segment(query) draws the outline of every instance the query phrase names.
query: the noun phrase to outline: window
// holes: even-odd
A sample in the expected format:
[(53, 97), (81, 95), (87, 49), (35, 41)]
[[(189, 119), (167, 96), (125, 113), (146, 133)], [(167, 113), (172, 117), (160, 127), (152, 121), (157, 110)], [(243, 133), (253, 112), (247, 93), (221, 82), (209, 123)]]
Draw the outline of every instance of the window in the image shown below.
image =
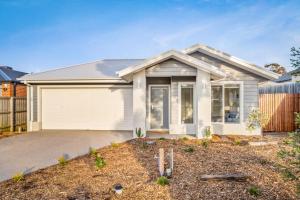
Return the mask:
[(211, 93), (212, 98), (211, 111), (212, 112), (211, 119), (212, 122), (222, 122), (223, 120), (223, 87), (221, 86), (212, 86), (212, 95)]
[(239, 123), (240, 121), (240, 85), (238, 84), (227, 84), (223, 86), (212, 86), (211, 99), (212, 97), (211, 106), (211, 121), (214, 122), (223, 122), (223, 118), (226, 123)]
[(224, 91), (225, 95), (224, 109), (225, 115), (225, 122), (235, 123), (239, 123), (240, 119), (240, 89), (239, 85), (234, 84), (236, 85), (230, 84), (232, 85), (225, 85)]
[(193, 117), (194, 113), (193, 108), (193, 85), (189, 84), (185, 85), (182, 85), (181, 88), (181, 120), (183, 124), (192, 124), (193, 122)]

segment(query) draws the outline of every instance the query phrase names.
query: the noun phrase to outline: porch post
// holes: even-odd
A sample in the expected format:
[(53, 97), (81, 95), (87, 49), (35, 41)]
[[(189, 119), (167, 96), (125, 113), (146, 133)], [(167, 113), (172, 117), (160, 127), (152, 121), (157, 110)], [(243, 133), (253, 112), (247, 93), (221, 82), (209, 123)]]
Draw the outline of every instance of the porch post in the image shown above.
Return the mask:
[(203, 138), (205, 129), (211, 126), (211, 91), (210, 74), (201, 70), (197, 70), (196, 84), (197, 104), (197, 137), (199, 138)]
[(141, 130), (145, 137), (146, 133), (146, 81), (145, 70), (141, 70), (143, 71), (138, 72), (133, 75), (133, 137), (137, 137), (136, 136), (135, 132), (136, 128), (141, 128)]

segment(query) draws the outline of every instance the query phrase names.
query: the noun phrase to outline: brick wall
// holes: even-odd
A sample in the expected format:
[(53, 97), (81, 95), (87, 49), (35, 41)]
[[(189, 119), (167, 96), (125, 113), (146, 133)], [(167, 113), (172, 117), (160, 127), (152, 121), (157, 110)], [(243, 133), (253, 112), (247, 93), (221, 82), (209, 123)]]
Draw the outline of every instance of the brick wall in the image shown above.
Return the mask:
[(25, 97), (26, 95), (26, 86), (24, 84), (18, 83), (15, 84), (10, 82), (2, 82), (2, 96), (6, 97), (10, 97), (14, 96), (19, 97)]
[(2, 96), (5, 97), (10, 97), (14, 95), (14, 87), (13, 83), (5, 82), (3, 82), (2, 85)]
[(15, 94), (16, 92), (15, 96), (18, 97), (26, 97), (27, 94), (26, 85), (22, 84), (18, 84), (20, 83), (16, 84), (15, 89)]

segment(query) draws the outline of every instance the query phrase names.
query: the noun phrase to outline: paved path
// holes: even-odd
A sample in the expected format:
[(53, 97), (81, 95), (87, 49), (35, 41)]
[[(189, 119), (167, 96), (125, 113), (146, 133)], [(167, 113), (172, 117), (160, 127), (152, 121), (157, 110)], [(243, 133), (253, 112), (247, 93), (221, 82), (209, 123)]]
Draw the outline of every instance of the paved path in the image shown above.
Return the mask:
[(68, 155), (69, 158), (73, 158), (88, 153), (90, 147), (99, 148), (108, 145), (112, 142), (121, 142), (132, 138), (132, 132), (126, 131), (64, 131), (58, 130), (56, 131), (50, 131), (32, 132), (16, 136), (0, 139), (0, 181), (8, 179), (18, 172), (28, 173), (57, 163), (57, 159), (63, 155)]

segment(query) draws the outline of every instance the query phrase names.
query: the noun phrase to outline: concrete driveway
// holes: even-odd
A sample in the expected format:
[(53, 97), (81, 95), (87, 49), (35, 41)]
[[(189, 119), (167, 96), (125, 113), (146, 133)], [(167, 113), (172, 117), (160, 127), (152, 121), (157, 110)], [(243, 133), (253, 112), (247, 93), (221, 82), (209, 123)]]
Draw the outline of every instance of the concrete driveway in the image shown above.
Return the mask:
[(32, 132), (16, 136), (5, 138), (0, 140), (0, 181), (9, 179), (18, 172), (28, 173), (52, 165), (57, 164), (57, 159), (63, 155), (67, 155), (70, 159), (89, 152), (89, 147), (98, 148), (108, 145), (112, 142), (120, 142), (128, 140), (132, 138), (132, 131), (66, 131), (58, 130), (54, 131), (50, 131)]

